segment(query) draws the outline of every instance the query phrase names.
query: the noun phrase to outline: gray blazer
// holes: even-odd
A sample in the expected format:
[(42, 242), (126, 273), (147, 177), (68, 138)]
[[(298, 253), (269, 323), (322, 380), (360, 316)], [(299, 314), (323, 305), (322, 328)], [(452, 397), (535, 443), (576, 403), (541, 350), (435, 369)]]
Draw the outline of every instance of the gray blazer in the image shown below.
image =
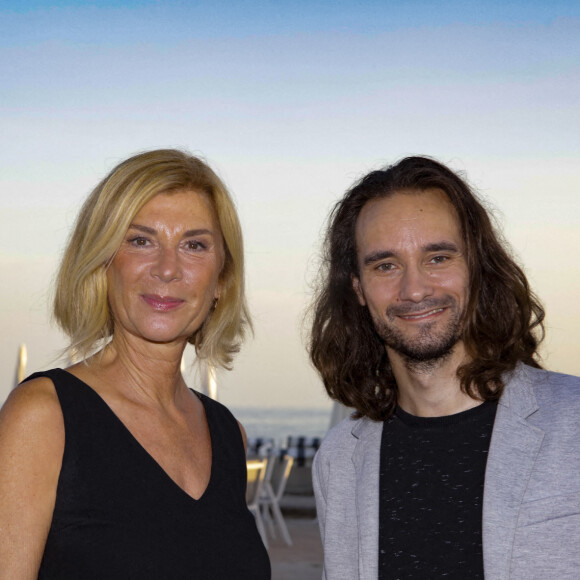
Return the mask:
[[(499, 403), (489, 450), (484, 487), (483, 512), (483, 551), (486, 580), (580, 579), (580, 378), (545, 371), (519, 365), (511, 376)], [(314, 461), (313, 475), (318, 515), (325, 554), (323, 580), (376, 580), (378, 575), (378, 536), (380, 447), (382, 423), (363, 419), (357, 420), (347, 419), (328, 433)]]

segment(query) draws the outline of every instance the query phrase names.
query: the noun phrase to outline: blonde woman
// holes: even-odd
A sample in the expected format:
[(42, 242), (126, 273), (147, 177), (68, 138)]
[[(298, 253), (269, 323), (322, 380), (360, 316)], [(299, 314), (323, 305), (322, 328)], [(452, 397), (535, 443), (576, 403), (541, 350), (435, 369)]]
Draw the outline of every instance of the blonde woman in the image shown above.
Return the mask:
[(245, 503), (245, 434), (227, 408), (187, 388), (179, 368), (186, 343), (194, 344), (198, 357), (228, 368), (250, 322), (244, 296), (242, 236), (236, 211), (223, 183), (205, 163), (178, 150), (159, 150), (138, 155), (121, 163), (96, 187), (83, 206), (61, 264), (56, 286), (54, 316), (84, 360), (66, 370), (55, 369), (32, 376), (11, 394), (0, 415), (0, 580), (48, 579), (270, 579), (269, 559)]

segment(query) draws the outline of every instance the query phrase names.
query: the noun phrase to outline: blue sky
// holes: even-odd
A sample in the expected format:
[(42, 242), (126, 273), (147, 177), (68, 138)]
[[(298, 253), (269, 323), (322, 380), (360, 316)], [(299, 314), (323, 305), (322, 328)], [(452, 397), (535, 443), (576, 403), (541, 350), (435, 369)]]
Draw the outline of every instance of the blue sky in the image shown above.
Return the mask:
[[(82, 19), (87, 15), (118, 15), (119, 21), (110, 24), (113, 31), (127, 16), (142, 29), (160, 29), (168, 22), (172, 22), (172, 32), (186, 33), (192, 29), (183, 18), (203, 18), (206, 37), (291, 32), (315, 32), (332, 29), (363, 32), (367, 33), (402, 28), (406, 29), (428, 25), (488, 25), (498, 22), (551, 24), (555, 19), (578, 17), (580, 9), (574, 0), (545, 2), (537, 1), (485, 1), (469, 0), (440, 2), (411, 0), (401, 1), (380, 0), (356, 2), (351, 0), (318, 1), (310, 0), (280, 1), (233, 0), (205, 2), (168, 0), (122, 2), (106, 0), (80, 1), (5, 0), (2, 4), (2, 13), (9, 15), (44, 16), (65, 14), (70, 24), (76, 23), (75, 16)], [(102, 21), (97, 20), (89, 23), (94, 31)], [(58, 33), (59, 28), (52, 28), (47, 35)], [(165, 40), (166, 31), (158, 39)]]
[(580, 374), (571, 346), (578, 343), (580, 322), (569, 310), (578, 290), (573, 248), (578, 247), (580, 224), (578, 160), (580, 151), (580, 4), (576, 2), (169, 2), (3, 2), (0, 8), (0, 266), (2, 270), (0, 313), (5, 330), (0, 347), (7, 386), (18, 342), (29, 343), (31, 370), (47, 365), (63, 338), (47, 324), (51, 277), (80, 203), (97, 181), (121, 159), (147, 148), (181, 146), (208, 159), (229, 185), (237, 201), (245, 230), (250, 300), (256, 319), (256, 339), (245, 349), (234, 372), (222, 377), (224, 401), (235, 403), (250, 399), (276, 404), (326, 404), (316, 377), (308, 365), (300, 338), (301, 318), (309, 298), (323, 223), (333, 202), (364, 172), (409, 154), (429, 154), (464, 172), (498, 210), (497, 215), (548, 308), (547, 360), (557, 368)]

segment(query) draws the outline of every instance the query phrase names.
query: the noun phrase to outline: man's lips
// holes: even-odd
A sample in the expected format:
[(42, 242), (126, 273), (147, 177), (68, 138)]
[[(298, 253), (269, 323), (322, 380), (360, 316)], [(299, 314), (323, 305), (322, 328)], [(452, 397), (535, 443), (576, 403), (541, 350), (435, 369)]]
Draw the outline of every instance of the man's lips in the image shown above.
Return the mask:
[(398, 316), (403, 319), (412, 321), (415, 320), (422, 320), (439, 314), (445, 310), (444, 306), (439, 308), (436, 308), (426, 311), (418, 313), (400, 314)]
[(165, 297), (157, 295), (144, 294), (140, 297), (150, 306), (156, 310), (163, 311), (168, 311), (178, 307), (186, 301), (178, 298), (172, 297)]

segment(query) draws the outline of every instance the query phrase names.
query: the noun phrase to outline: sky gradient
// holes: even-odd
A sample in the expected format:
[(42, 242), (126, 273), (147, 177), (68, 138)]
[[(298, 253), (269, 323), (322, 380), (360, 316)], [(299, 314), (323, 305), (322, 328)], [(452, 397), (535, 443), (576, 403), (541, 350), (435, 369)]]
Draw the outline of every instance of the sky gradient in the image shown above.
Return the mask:
[(1, 369), (0, 402), (12, 386), (18, 343), (28, 344), (30, 372), (47, 367), (66, 342), (49, 321), (50, 284), (81, 201), (104, 175), (121, 160), (144, 149), (179, 146), (204, 157), (230, 187), (243, 221), (248, 265), (248, 292), (257, 334), (243, 349), (233, 372), (220, 374), (220, 399), (228, 404), (318, 406), (329, 404), (305, 354), (302, 321), (316, 275), (322, 229), (331, 206), (363, 173), (411, 154), (428, 154), (463, 172), (487, 200), (547, 310), (547, 339), (543, 352), (547, 368), (580, 375), (577, 348), (580, 337), (580, 315), (575, 301), (580, 287), (574, 250), (580, 246), (580, 5), (576, 2), (296, 2), (24, 2), (3, 2), (0, 9), (0, 269)]

